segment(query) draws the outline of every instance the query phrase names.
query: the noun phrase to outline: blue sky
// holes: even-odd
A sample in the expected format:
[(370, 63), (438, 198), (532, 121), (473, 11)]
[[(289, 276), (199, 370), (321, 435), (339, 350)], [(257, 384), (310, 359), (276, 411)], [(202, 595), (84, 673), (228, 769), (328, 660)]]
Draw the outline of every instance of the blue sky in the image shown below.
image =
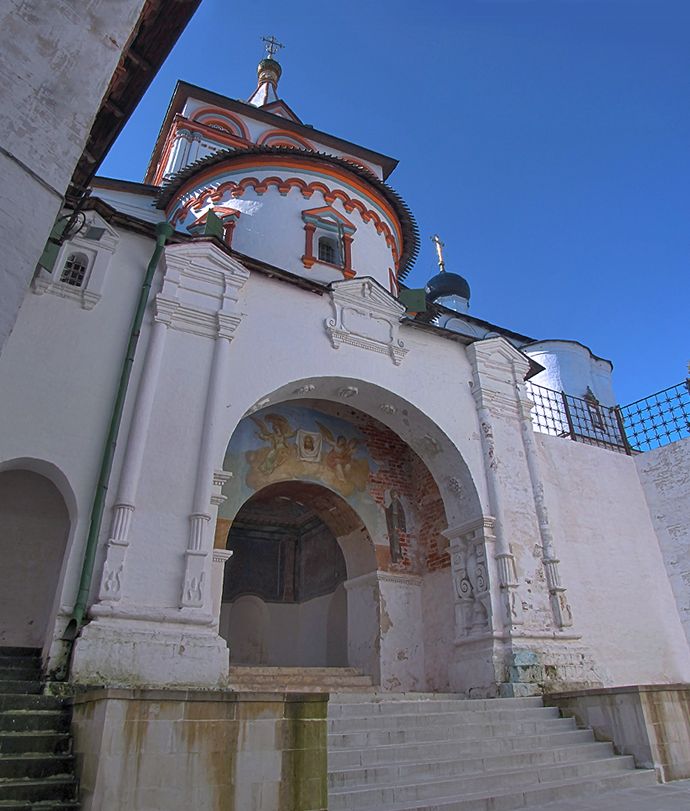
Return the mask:
[(684, 379), (690, 355), (690, 230), (690, 0), (473, 0), (413, 2), (409, 0), (318, 4), (267, 0), (257, 3), (204, 0), (101, 169), (102, 174), (140, 181), (177, 78), (244, 100), (255, 88), (256, 64), (263, 54), (260, 36), (273, 33), (287, 47), (278, 55), (284, 70), (279, 93), (307, 124), (399, 158), (400, 164), (389, 180), (414, 212), (422, 237), (422, 251), (407, 283), (420, 287), (436, 269), (431, 234), (437, 231), (445, 241), (447, 269), (464, 274), (472, 287), (471, 314), (538, 338), (575, 338), (614, 362), (614, 388), (623, 404)]

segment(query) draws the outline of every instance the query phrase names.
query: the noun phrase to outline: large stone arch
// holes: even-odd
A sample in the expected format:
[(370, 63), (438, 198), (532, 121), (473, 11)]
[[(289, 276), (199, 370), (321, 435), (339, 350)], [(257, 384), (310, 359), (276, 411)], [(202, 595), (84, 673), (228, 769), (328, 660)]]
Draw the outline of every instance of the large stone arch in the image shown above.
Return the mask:
[(0, 463), (0, 562), (5, 580), (4, 593), (5, 610), (0, 621), (0, 645), (47, 648), (52, 640), (52, 623), (60, 596), (68, 550), (75, 524), (76, 500), (65, 476), (57, 467), (46, 461), (33, 458), (18, 458)]
[[(352, 409), (380, 423), (421, 459), (441, 502), (444, 519), (445, 562), (438, 572), (383, 565), (348, 580), (348, 607), (377, 602), (380, 624), (378, 662), (381, 686), (390, 689), (459, 689), (468, 682), (462, 672), (467, 669), (467, 662), (459, 662), (461, 638), (485, 629), (488, 639), (493, 629), (492, 618), (495, 608), (495, 573), (487, 571), (494, 565), (493, 555), (489, 554), (492, 520), (483, 507), (480, 493), (462, 453), (434, 419), (399, 394), (364, 380), (339, 377), (322, 377), (290, 381), (270, 391), (246, 407), (243, 417), (255, 421), (283, 407), (313, 407), (327, 402), (331, 414), (343, 417)], [(378, 554), (385, 543), (380, 536), (387, 531), (380, 509), (378, 520), (358, 509), (359, 516), (373, 540)], [(227, 469), (234, 473), (237, 461), (225, 459)], [(477, 648), (482, 668), (486, 656)], [(232, 480), (222, 491), (232, 493)]]

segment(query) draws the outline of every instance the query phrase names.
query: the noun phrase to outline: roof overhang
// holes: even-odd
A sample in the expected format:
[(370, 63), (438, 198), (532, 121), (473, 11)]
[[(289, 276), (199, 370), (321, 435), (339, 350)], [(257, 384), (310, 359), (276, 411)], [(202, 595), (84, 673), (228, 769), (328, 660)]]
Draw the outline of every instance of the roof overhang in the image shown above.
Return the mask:
[(384, 181), (399, 164), (396, 159), (345, 140), (247, 103), (213, 92), (183, 81), (178, 80), (155, 144), (144, 180), (149, 182), (154, 175), (164, 147), (166, 138), (176, 115), (181, 114), (188, 99), (193, 98), (269, 124), (273, 126), (319, 142), (324, 145), (349, 154), (356, 158), (378, 165), (382, 168)]
[(78, 161), (66, 193), (67, 201), (75, 201), (80, 197), (98, 169), (115, 140), (130, 117), (177, 40), (200, 4), (201, 0), (146, 0), (136, 25), (124, 50), (96, 115), (82, 155)]

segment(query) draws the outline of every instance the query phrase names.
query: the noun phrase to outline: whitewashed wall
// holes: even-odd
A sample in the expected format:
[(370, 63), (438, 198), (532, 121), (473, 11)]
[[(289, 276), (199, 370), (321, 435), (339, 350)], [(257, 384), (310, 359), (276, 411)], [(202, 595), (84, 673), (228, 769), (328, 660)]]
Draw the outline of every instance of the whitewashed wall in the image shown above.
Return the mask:
[(144, 0), (123, 0), (115, 4), (106, 0), (92, 0), (86, 9), (78, 9), (70, 0), (56, 0), (48, 5), (42, 0), (8, 0), (0, 10), (0, 238), (3, 248), (0, 258), (0, 353), (12, 328), (36, 265), (62, 203), (62, 197), (85, 145), (93, 121), (117, 63), (144, 5)]
[(537, 433), (548, 504), (563, 580), (568, 589), (574, 620), (573, 629), (581, 634), (608, 685), (687, 682), (690, 678), (690, 654), (660, 550), (657, 538), (634, 460), (627, 455)]
[(656, 531), (664, 561), (687, 638), (690, 644), (690, 437), (635, 456), (635, 462), (649, 507), (653, 525)]

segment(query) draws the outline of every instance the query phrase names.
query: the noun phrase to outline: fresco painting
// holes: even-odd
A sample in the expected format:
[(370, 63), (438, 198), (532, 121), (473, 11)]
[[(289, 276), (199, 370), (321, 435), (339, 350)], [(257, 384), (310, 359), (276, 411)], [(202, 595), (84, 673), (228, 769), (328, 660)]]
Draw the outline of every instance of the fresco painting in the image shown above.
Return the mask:
[(364, 438), (357, 428), (345, 421), (309, 408), (282, 406), (264, 409), (243, 419), (233, 434), (226, 452), (224, 468), (233, 472), (233, 477), (225, 489), (228, 499), (222, 513), (231, 515), (255, 492), (273, 483), (290, 480), (303, 480), (325, 485), (361, 509), (376, 506), (366, 490), (370, 474), (379, 468), (370, 456)]

